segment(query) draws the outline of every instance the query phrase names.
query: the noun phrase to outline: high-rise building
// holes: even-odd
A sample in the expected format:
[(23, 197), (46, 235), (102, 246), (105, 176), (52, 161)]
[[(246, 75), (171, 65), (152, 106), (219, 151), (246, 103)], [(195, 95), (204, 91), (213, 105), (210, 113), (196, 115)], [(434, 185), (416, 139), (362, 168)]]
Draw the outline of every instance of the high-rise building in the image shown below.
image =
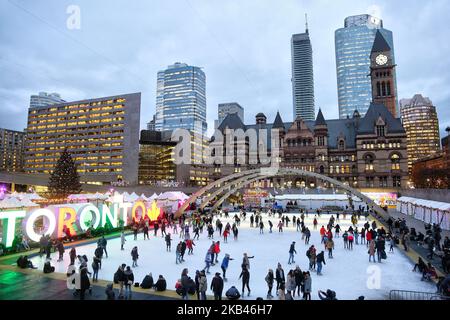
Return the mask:
[(39, 92), (39, 94), (37, 95), (32, 95), (30, 98), (30, 108), (41, 107), (42, 107), (58, 103), (63, 103), (66, 101), (61, 98), (60, 94), (56, 93)]
[(25, 136), (25, 132), (11, 130), (0, 128), (0, 171), (17, 172), (23, 171), (23, 163), (24, 165), (23, 157)]
[[(377, 31), (381, 33), (391, 49), (392, 64), (395, 65), (393, 38), (392, 32), (384, 28), (382, 20), (367, 14), (351, 16), (345, 19), (344, 27), (335, 31), (335, 46), (339, 115), (340, 119), (351, 118), (356, 109), (363, 118), (372, 101), (372, 91), (370, 73), (371, 59), (371, 55)], [(396, 92), (396, 83), (394, 83), (392, 89)]]
[(132, 184), (138, 183), (139, 132), (141, 93), (135, 93), (63, 103), (46, 106), (30, 108), (28, 112), (27, 137), (25, 145), (25, 172), (36, 174), (51, 174), (63, 150), (67, 149), (76, 163), (82, 182), (100, 184), (107, 184), (113, 182), (126, 182)]
[(167, 135), (168, 131), (164, 132), (147, 130), (142, 130), (140, 135), (139, 166), (139, 184), (158, 185), (158, 183), (168, 183), (176, 181), (176, 167), (173, 155), (176, 142), (170, 141), (170, 135)]
[(185, 129), (198, 134), (205, 134), (207, 130), (206, 115), (206, 82), (205, 73), (198, 67), (177, 62), (173, 65), (169, 66), (166, 70), (158, 72), (157, 79), (156, 108), (156, 121), (155, 128), (159, 131), (165, 131), (179, 129)]
[(415, 161), (432, 155), (440, 151), (440, 146), (439, 123), (437, 115), (436, 108), (430, 99), (419, 94), (417, 94), (411, 99), (404, 99), (400, 100), (400, 109), (402, 122), (407, 134), (408, 166), (410, 175), (412, 172), (412, 165)]
[(236, 113), (243, 122), (244, 120), (244, 108), (237, 103), (235, 102), (231, 102), (233, 103), (222, 103), (218, 105), (218, 120), (215, 121), (215, 129), (219, 127), (222, 122), (226, 117), (229, 114)]
[(152, 131), (156, 131), (155, 125), (156, 123), (156, 115), (153, 115), (153, 117), (151, 121), (147, 123), (147, 130)]
[(314, 88), (313, 65), (312, 49), (307, 22), (306, 25), (306, 33), (294, 34), (291, 39), (292, 80), (293, 100), (293, 118), (295, 119), (299, 116), (306, 120), (314, 120), (315, 115), (314, 98)]

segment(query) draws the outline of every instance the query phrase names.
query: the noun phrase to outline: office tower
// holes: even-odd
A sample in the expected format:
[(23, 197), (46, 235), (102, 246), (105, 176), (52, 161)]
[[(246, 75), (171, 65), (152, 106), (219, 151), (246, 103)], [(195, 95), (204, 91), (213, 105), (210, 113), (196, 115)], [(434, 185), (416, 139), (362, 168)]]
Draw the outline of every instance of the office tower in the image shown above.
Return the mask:
[[(350, 16), (345, 19), (344, 27), (335, 31), (335, 46), (339, 115), (341, 119), (351, 118), (356, 109), (363, 118), (372, 101), (372, 97), (371, 78), (369, 77), (371, 64), (371, 55), (377, 31), (381, 33), (391, 49), (392, 64), (395, 65), (393, 38), (392, 32), (384, 28), (382, 20), (364, 13), (363, 15)], [(396, 91), (396, 83), (394, 83), (393, 91)]]
[(19, 172), (23, 171), (23, 157), (25, 136), (25, 132), (11, 130), (0, 128), (0, 171), (15, 172)]
[(53, 93), (41, 92), (37, 95), (32, 95), (30, 98), (30, 108), (41, 107), (42, 107), (58, 103), (63, 103), (65, 102), (58, 93)]
[(409, 173), (411, 174), (412, 166), (413, 162), (432, 155), (440, 151), (440, 146), (439, 123), (437, 115), (436, 108), (430, 99), (419, 94), (417, 94), (411, 99), (404, 99), (400, 100), (400, 109), (402, 122), (407, 134), (408, 166)]
[(297, 34), (293, 34), (291, 41), (292, 78), (293, 100), (293, 118), (295, 119), (299, 116), (306, 120), (314, 120), (315, 115), (314, 102), (314, 86), (313, 67), (312, 48), (309, 35), (308, 26), (306, 22), (306, 29), (305, 33)]
[(206, 101), (205, 74), (200, 68), (177, 62), (173, 65), (169, 66), (166, 70), (158, 72), (157, 79), (156, 108), (156, 120), (155, 129), (158, 131), (171, 131), (177, 129), (185, 129), (198, 134), (205, 134), (207, 130), (206, 115)]
[(25, 145), (25, 172), (36, 174), (50, 174), (54, 168), (62, 150), (67, 149), (77, 165), (82, 182), (98, 184), (108, 184), (112, 182), (137, 183), (138, 176), (139, 133), (141, 93), (134, 93), (107, 97), (61, 103), (48, 106), (30, 108), (28, 112), (27, 137)]
[(218, 128), (227, 115), (230, 114), (236, 113), (241, 120), (244, 121), (244, 108), (237, 103), (235, 102), (231, 102), (233, 103), (222, 103), (218, 105), (218, 120), (215, 121), (215, 128)]
[(151, 131), (155, 131), (156, 115), (153, 115), (153, 117), (151, 121), (147, 123), (147, 130)]

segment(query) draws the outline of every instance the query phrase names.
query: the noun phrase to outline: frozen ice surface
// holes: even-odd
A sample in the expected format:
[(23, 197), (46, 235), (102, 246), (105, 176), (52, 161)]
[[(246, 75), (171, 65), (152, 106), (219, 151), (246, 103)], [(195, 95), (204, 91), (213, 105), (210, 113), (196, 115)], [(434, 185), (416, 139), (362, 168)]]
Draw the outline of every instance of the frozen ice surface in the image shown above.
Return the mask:
[[(311, 232), (310, 245), (314, 244), (318, 251), (324, 250), (326, 263), (323, 268), (321, 277), (312, 270), (312, 300), (318, 299), (317, 291), (331, 289), (335, 291), (338, 299), (354, 300), (360, 296), (373, 300), (381, 300), (388, 299), (390, 290), (405, 290), (429, 292), (436, 292), (435, 284), (421, 281), (421, 273), (412, 272), (414, 263), (402, 253), (403, 249), (395, 247), (393, 254), (389, 252), (389, 244), (386, 245), (387, 259), (379, 263), (369, 262), (366, 245), (354, 245), (353, 251), (345, 250), (342, 237), (335, 239), (334, 259), (327, 259), (327, 253), (320, 241), (319, 228), (328, 222), (329, 216), (325, 214), (320, 216), (317, 230), (313, 230), (312, 222), (315, 215), (309, 214), (305, 221)], [(241, 293), (242, 284), (239, 278), (243, 253), (254, 256), (250, 261), (250, 280), (251, 296), (247, 297), (246, 291), (244, 299), (266, 298), (267, 292), (265, 277), (269, 268), (275, 270), (279, 261), (282, 265), (286, 274), (298, 264), (303, 271), (308, 270), (307, 246), (301, 239), (301, 235), (292, 225), (293, 214), (289, 214), (291, 221), (283, 233), (279, 233), (276, 227), (279, 221), (278, 217), (269, 217), (263, 213), (264, 234), (259, 234), (259, 228), (250, 228), (249, 212), (246, 221), (242, 221), (239, 230), (239, 239), (235, 241), (231, 232), (226, 244), (216, 231), (213, 238), (220, 241), (221, 251), (218, 264), (210, 267), (210, 274), (207, 274), (208, 284), (208, 294), (212, 294), (209, 287), (215, 272), (221, 272), (220, 265), (225, 253), (229, 254), (236, 260), (230, 261), (223, 293), (234, 284)], [(157, 238), (150, 231), (150, 240), (143, 240), (143, 234), (139, 233), (137, 242), (133, 240), (133, 235), (128, 235), (124, 251), (120, 251), (120, 238), (109, 240), (107, 246), (109, 257), (102, 260), (102, 268), (99, 272), (99, 279), (113, 281), (113, 275), (121, 263), (132, 266), (131, 251), (134, 246), (138, 246), (139, 254), (138, 267), (134, 268), (135, 282), (141, 282), (145, 275), (151, 272), (155, 281), (160, 273), (166, 278), (168, 289), (174, 290), (175, 284), (180, 277), (183, 268), (188, 268), (190, 277), (195, 278), (195, 270), (201, 270), (205, 267), (204, 260), (207, 250), (213, 241), (207, 238), (206, 227), (198, 240), (195, 240), (194, 255), (185, 255), (185, 262), (175, 265), (175, 250), (177, 243), (181, 240), (177, 234), (172, 234), (172, 252), (166, 252), (165, 242), (159, 231)], [(65, 273), (70, 260), (66, 249), (63, 262), (57, 262), (58, 253), (52, 253), (52, 263), (56, 268), (56, 272)], [(90, 271), (96, 243), (75, 248), (78, 254), (86, 254), (89, 260), (88, 265)], [(292, 241), (296, 242), (295, 264), (288, 266), (289, 248)], [(42, 270), (45, 260), (45, 256), (32, 258), (33, 263)], [(341, 215), (339, 225), (345, 230), (351, 225), (348, 214), (345, 221)], [(232, 224), (234, 213), (230, 213), (230, 218), (221, 220), (225, 226), (228, 221)], [(274, 224), (273, 233), (269, 233), (268, 219)], [(359, 230), (365, 222), (363, 217), (358, 223)], [(376, 275), (380, 275), (379, 289), (377, 286)], [(276, 300), (275, 284), (272, 293)], [(171, 231), (168, 227), (167, 232)]]

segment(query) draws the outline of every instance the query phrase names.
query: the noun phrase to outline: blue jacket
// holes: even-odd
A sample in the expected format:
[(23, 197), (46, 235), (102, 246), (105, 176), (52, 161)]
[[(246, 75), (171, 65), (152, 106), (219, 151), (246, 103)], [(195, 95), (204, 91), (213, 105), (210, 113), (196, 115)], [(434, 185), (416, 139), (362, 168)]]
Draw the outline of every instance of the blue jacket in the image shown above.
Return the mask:
[(227, 269), (228, 267), (230, 258), (228, 257), (224, 257), (221, 265), (222, 268)]

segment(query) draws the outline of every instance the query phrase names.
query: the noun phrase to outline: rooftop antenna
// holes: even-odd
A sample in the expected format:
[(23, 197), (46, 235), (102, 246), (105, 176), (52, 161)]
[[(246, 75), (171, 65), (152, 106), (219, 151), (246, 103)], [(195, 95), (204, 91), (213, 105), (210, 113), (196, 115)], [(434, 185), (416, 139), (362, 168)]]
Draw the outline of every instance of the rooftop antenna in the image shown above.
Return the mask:
[(305, 13), (305, 21), (306, 33), (309, 34), (308, 22), (307, 17), (307, 13)]

